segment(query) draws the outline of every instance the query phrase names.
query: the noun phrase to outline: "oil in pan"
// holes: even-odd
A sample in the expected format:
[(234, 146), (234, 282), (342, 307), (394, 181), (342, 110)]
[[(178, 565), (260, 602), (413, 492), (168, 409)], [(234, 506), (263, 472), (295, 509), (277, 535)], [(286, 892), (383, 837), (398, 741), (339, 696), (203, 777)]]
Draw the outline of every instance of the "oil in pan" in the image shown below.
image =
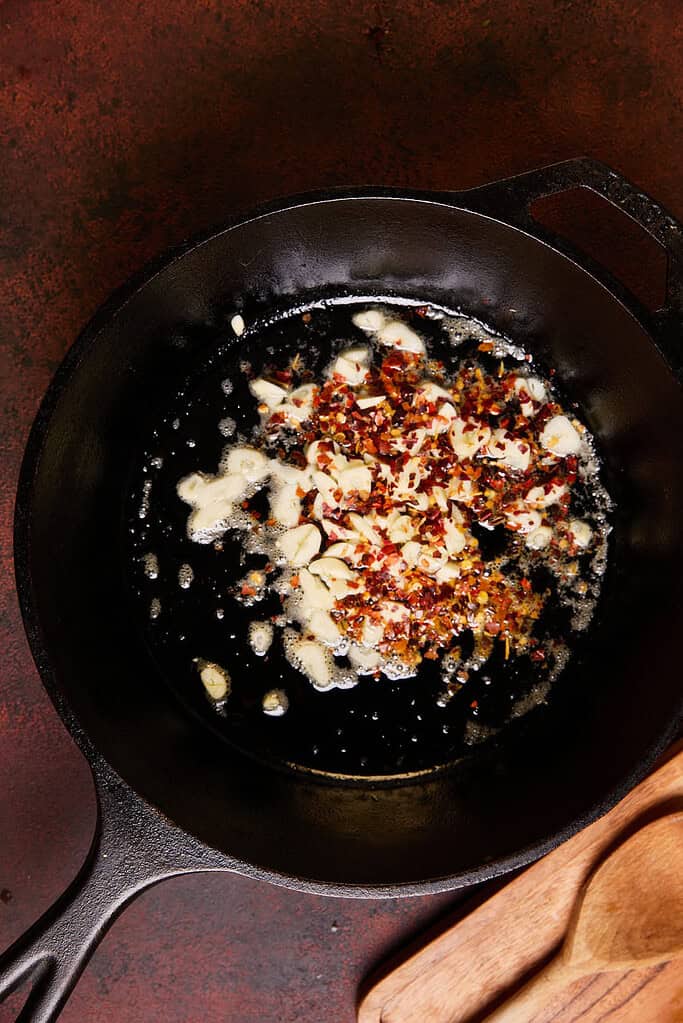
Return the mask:
[[(210, 543), (194, 543), (187, 531), (188, 507), (177, 495), (178, 482), (196, 472), (215, 473), (227, 448), (262, 440), (262, 425), (250, 384), (263, 374), (272, 376), (294, 364), (304, 380), (324, 382), (326, 368), (338, 353), (368, 342), (368, 333), (353, 322), (355, 312), (371, 309), (409, 325), (425, 342), (430, 365), (447, 382), (467, 363), (475, 372), (500, 378), (504, 373), (541, 374), (523, 350), (467, 316), (417, 302), (389, 302), (374, 298), (320, 302), (250, 324), (235, 315), (223, 338), (212, 337), (188, 376), (158, 411), (134, 470), (126, 516), (126, 541), (134, 614), (166, 680), (189, 709), (241, 750), (268, 761), (334, 775), (383, 777), (415, 774), (459, 759), (498, 735), (505, 725), (545, 700), (553, 681), (565, 667), (577, 638), (593, 614), (606, 564), (610, 501), (600, 479), (598, 458), (590, 435), (584, 432), (583, 457), (562, 510), (563, 520), (584, 523), (592, 541), (582, 546), (560, 531), (552, 542), (553, 555), (520, 544), (519, 535), (482, 515), (469, 523), (482, 576), (501, 565), (524, 575), (530, 589), (544, 596), (542, 612), (534, 624), (532, 642), (523, 654), (511, 656), (507, 643), (493, 640), (486, 660), (476, 659), (474, 635), (466, 629), (458, 637), (457, 657), (424, 658), (412, 677), (393, 678), (380, 671), (362, 677), (351, 687), (318, 691), (285, 653), (282, 626), (288, 628), (280, 587), (273, 586), (270, 550), (248, 554), (242, 530), (227, 528)], [(266, 521), (269, 513), (265, 491), (250, 496), (248, 512), (257, 521)], [(344, 673), (344, 655), (334, 657), (335, 668)], [(547, 377), (543, 387), (558, 396)], [(292, 452), (281, 447), (279, 454), (287, 460)]]

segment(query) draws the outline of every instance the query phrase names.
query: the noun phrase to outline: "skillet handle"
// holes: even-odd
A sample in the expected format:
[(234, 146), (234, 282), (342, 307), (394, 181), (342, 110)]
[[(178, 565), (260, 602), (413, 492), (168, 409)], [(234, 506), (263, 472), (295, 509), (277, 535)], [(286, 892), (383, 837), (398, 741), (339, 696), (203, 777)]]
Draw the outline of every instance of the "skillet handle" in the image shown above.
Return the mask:
[[(467, 206), (522, 228), (576, 258), (575, 250), (552, 232), (542, 227), (531, 215), (531, 205), (538, 199), (578, 187), (588, 188), (605, 199), (632, 219), (665, 249), (668, 259), (665, 305), (654, 314), (655, 328), (666, 334), (683, 316), (683, 226), (653, 199), (609, 167), (592, 158), (577, 158), (558, 163), (461, 193)], [(596, 276), (605, 278), (605, 270), (582, 256), (582, 260)]]
[(92, 762), (98, 806), (98, 817), (94, 837), (85, 863), (68, 889), (40, 919), (0, 957), (0, 1002), (25, 981), (32, 980), (32, 989), (16, 1023), (52, 1023), (59, 1015), (80, 975), (108, 928), (127, 904), (148, 888), (171, 876), (206, 870), (229, 869), (230, 865), (224, 857), (204, 847), (168, 822), (155, 810), (135, 795), (104, 761), (96, 759)]

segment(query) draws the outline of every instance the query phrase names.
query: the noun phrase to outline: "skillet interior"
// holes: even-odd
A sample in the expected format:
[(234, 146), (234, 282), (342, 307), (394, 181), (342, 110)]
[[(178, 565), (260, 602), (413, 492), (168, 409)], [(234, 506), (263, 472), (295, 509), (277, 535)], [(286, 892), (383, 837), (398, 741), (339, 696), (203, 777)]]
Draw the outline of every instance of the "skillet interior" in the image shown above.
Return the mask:
[[(476, 214), (429, 202), (385, 197), (318, 201), (275, 212), (215, 236), (167, 266), (85, 337), (52, 391), (38, 434), (39, 458), (20, 524), (20, 585), (34, 648), (54, 698), (67, 702), (94, 744), (128, 783), (193, 835), (251, 864), (294, 878), (347, 886), (448, 884), (523, 861), (627, 785), (673, 732), (680, 709), (679, 681), (675, 670), (680, 611), (683, 420), (679, 387), (642, 327), (604, 288), (564, 257), (520, 232)], [(309, 295), (330, 286), (365, 295), (388, 294), (463, 306), (519, 340), (544, 362), (551, 363), (601, 445), (618, 511), (613, 538), (614, 562), (606, 583), (603, 614), (582, 660), (573, 663), (551, 708), (496, 748), (439, 776), (401, 785), (335, 784), (273, 770), (228, 748), (171, 699), (158, 669), (131, 624), (122, 584), (120, 518), (130, 460), (146, 421), (147, 408), (205, 340), (205, 328), (238, 298), (257, 303)], [(31, 540), (22, 562), (21, 535)]]

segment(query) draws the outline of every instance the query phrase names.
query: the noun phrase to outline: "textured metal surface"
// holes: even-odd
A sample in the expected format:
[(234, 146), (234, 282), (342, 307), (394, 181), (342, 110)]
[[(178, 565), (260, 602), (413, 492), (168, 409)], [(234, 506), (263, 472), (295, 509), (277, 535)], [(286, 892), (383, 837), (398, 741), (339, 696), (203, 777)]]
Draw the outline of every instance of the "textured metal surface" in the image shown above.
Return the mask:
[[(64, 888), (85, 855), (93, 823), (92, 789), (85, 768), (43, 694), (26, 650), (13, 593), (10, 558), (11, 505), (19, 459), (33, 413), (54, 367), (82, 323), (111, 289), (158, 249), (263, 197), (329, 184), (374, 182), (447, 189), (463, 187), (585, 151), (616, 166), (681, 216), (683, 200), (677, 159), (681, 143), (681, 22), (677, 4), (463, 4), (407, 3), (377, 11), (372, 5), (261, 4), (117, 4), (115, 9), (79, 1), (56, 4), (51, 17), (42, 3), (5, 2), (0, 13), (2, 159), (0, 163), (3, 369), (2, 434), (7, 451), (2, 490), (0, 609), (4, 657), (1, 701), (0, 814), (3, 847), (0, 868), (0, 943), (7, 944)], [(352, 1020), (355, 983), (377, 956), (411, 928), (441, 911), (449, 897), (372, 904), (325, 901), (231, 876), (174, 880), (142, 897), (111, 930), (63, 1015), (67, 1020)], [(600, 248), (600, 224), (591, 222), (592, 244)], [(614, 269), (638, 264), (624, 254)], [(0, 1021), (13, 1018), (10, 1005), (0, 1010)]]

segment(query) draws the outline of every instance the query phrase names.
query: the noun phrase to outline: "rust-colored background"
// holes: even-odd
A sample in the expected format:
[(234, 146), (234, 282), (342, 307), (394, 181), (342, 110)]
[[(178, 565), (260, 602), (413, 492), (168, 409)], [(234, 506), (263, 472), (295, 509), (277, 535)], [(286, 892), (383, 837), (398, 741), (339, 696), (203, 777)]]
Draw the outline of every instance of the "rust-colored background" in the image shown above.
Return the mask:
[[(682, 217), (683, 23), (680, 0), (570, 0), (372, 3), (311, 0), (62, 0), (6, 0), (0, 4), (0, 335), (3, 353), (0, 437), (5, 455), (1, 486), (0, 581), (0, 948), (7, 945), (62, 891), (85, 855), (94, 822), (90, 777), (41, 688), (24, 639), (13, 587), (11, 556), (12, 500), (22, 449), (42, 392), (75, 334), (109, 292), (156, 252), (244, 207), (272, 196), (326, 185), (375, 183), (444, 189), (465, 187), (566, 157), (591, 154), (613, 165)], [(63, 1014), (64, 1022), (352, 1023), (357, 983), (386, 950), (454, 904), (455, 896), (368, 903), (308, 897), (226, 874), (171, 881), (147, 893), (114, 924)], [(616, 216), (566, 203), (552, 215), (635, 286), (654, 295), (661, 282), (661, 262), (635, 244)], [(0, 1010), (0, 1023), (13, 1019), (18, 996)]]

